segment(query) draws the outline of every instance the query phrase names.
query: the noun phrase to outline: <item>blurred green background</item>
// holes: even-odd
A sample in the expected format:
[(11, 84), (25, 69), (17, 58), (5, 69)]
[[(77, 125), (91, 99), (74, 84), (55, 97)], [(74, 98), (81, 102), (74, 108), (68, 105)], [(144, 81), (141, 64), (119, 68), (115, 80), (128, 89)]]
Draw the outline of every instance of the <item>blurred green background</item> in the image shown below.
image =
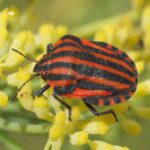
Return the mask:
[[(1, 2), (0, 9), (8, 7), (9, 8), (14, 6), (18, 6), (17, 7), (21, 13), (26, 12), (27, 8), (29, 10), (29, 14), (32, 19), (29, 21), (25, 23), (27, 23), (25, 27), (25, 28), (34, 29), (44, 22), (50, 22), (54, 24), (62, 24), (72, 28), (98, 20), (103, 19), (107, 17), (112, 16), (116, 14), (124, 12), (130, 9), (131, 7), (131, 1), (129, 0), (123, 1), (125, 0), (72, 0), (43, 0), (45, 1), (37, 0), (5, 0)], [(17, 22), (16, 25), (17, 27)]]
[[(70, 28), (73, 29), (79, 26), (83, 25), (113, 16), (127, 11), (131, 9), (131, 0), (74, 0), (43, 0), (45, 1), (39, 0), (3, 0), (0, 4), (0, 10), (7, 7), (9, 8), (18, 7), (19, 9), (19, 13), (23, 13), (22, 14), (28, 10), (28, 14), (30, 19), (26, 23), (22, 25), (22, 29), (31, 29), (36, 32), (38, 26), (44, 22), (49, 22), (53, 24), (61, 24), (66, 25)], [(142, 125), (143, 132), (140, 136), (136, 137), (132, 137), (123, 132), (118, 126), (112, 127), (112, 129), (117, 127), (117, 131), (110, 131), (113, 135), (113, 140), (108, 137), (104, 140), (110, 143), (118, 145), (127, 146), (132, 150), (149, 150), (150, 148), (150, 122), (143, 121), (139, 120)], [(42, 150), (46, 142), (48, 136), (47, 134), (43, 135), (38, 135), (24, 134), (12, 132), (8, 131), (7, 133), (13, 138), (20, 143), (26, 147), (26, 150), (31, 150), (35, 149), (38, 150)], [(63, 150), (75, 150), (84, 149), (88, 150), (89, 148), (88, 146), (74, 147), (66, 140), (65, 144), (63, 146)], [(1, 143), (0, 150), (5, 150), (5, 146)], [(98, 140), (102, 137), (97, 137)], [(18, 25), (16, 21), (16, 26)]]

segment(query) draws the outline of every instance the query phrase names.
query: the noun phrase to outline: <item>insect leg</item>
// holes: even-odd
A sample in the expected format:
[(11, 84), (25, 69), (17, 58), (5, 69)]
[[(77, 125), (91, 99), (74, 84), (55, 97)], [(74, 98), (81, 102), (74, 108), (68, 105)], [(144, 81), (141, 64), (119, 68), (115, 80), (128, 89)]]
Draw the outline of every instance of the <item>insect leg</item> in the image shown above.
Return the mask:
[(98, 111), (97, 113), (97, 110), (90, 104), (85, 101), (83, 101), (85, 104), (90, 110), (94, 115), (99, 116), (100, 115)]
[(72, 121), (71, 116), (71, 106), (66, 103), (62, 100), (54, 93), (53, 94), (54, 98), (67, 108), (69, 112), (69, 120)]
[(110, 110), (106, 110), (106, 111), (100, 113), (99, 115), (112, 114), (117, 122), (118, 120), (116, 113), (111, 109)]
[(94, 115), (99, 116), (99, 115), (112, 114), (115, 118), (117, 122), (118, 120), (116, 114), (112, 109), (102, 112), (101, 113), (97, 112), (97, 110), (90, 104), (85, 101), (84, 102), (85, 104), (90, 110)]
[(34, 96), (38, 96), (37, 97), (42, 95), (49, 87), (50, 89), (50, 86), (51, 85), (47, 84), (39, 90), (34, 94)]
[(47, 45), (47, 53), (50, 53), (53, 49), (53, 45), (51, 43)]

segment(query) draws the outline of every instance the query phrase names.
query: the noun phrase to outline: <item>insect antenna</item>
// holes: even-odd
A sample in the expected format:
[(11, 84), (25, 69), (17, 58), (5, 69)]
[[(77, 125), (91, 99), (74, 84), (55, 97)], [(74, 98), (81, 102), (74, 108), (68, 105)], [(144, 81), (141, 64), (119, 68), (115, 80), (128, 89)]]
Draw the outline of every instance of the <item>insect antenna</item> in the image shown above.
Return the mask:
[(37, 76), (41, 75), (40, 74), (36, 74), (34, 75), (22, 84), (19, 88), (16, 94), (12, 100), (11, 99), (11, 103), (12, 101), (13, 103), (16, 98), (18, 94), (25, 85), (31, 80)]
[(12, 49), (12, 50), (18, 53), (24, 57), (29, 60), (37, 63), (38, 61), (33, 59), (29, 57), (24, 55), (24, 54), (17, 50), (13, 48)]

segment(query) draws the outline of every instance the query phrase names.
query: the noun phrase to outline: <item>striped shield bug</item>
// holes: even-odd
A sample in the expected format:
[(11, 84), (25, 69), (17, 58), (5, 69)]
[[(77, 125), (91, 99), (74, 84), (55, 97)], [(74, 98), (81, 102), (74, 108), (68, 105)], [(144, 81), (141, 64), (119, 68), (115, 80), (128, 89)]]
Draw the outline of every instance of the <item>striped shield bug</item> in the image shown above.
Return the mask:
[[(48, 88), (52, 87), (53, 91), (53, 95), (55, 99), (65, 106), (69, 111), (69, 118), (71, 121), (71, 106), (66, 103), (62, 100), (63, 97), (76, 98), (81, 99), (90, 110), (93, 114), (98, 115), (112, 113), (117, 120), (116, 115), (113, 110), (108, 110), (100, 113), (95, 109), (93, 105), (100, 105), (98, 106), (111, 105), (121, 103), (126, 101), (132, 96), (136, 89), (137, 85), (138, 75), (137, 70), (134, 63), (125, 52), (107, 43), (103, 42), (90, 41), (85, 39), (80, 39), (72, 35), (65, 35), (57, 42), (53, 45), (49, 43), (47, 47), (47, 52), (39, 61), (35, 61), (36, 63), (33, 71), (36, 73), (35, 75), (21, 86), (19, 90), (31, 79), (36, 76), (40, 76), (48, 83), (33, 95), (37, 96), (41, 96)], [(13, 48), (14, 52), (15, 51), (26, 57), (21, 53)], [(31, 58), (27, 58), (31, 60)]]

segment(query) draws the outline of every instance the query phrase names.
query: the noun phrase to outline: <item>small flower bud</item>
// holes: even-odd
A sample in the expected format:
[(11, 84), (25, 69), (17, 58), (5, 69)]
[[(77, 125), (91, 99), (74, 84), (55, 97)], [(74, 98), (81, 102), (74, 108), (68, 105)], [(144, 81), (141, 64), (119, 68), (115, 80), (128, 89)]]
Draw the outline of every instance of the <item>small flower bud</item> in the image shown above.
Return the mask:
[(13, 74), (9, 74), (7, 77), (7, 83), (12, 86), (16, 86), (17, 85), (17, 81), (16, 74), (18, 73), (11, 73)]
[(147, 31), (147, 27), (148, 29), (150, 25), (150, 18), (149, 20), (150, 14), (150, 5), (147, 5), (144, 10), (142, 16), (142, 26), (144, 31), (145, 29), (145, 33)]
[(56, 141), (58, 138), (62, 136), (64, 131), (64, 127), (61, 126), (57, 124), (55, 124), (50, 128), (49, 132), (49, 136), (52, 141)]
[(39, 32), (36, 37), (36, 43), (42, 50), (46, 50), (47, 46), (48, 43), (52, 42), (52, 38), (54, 34), (54, 32), (55, 30), (53, 25), (51, 24), (47, 24), (49, 23), (45, 24), (44, 24), (40, 26), (39, 31)]
[(32, 32), (30, 31), (26, 31), (26, 34), (27, 38), (23, 47), (25, 53), (30, 53), (30, 55), (33, 51), (34, 49), (35, 51), (35, 38)]
[(25, 31), (21, 31), (23, 32), (19, 32), (16, 36), (14, 40), (13, 40), (11, 45), (10, 48), (10, 49), (12, 48), (19, 49), (17, 50), (22, 51), (22, 47), (23, 48), (25, 43), (27, 40), (27, 32)]
[(141, 53), (136, 51), (130, 50), (128, 53), (128, 54), (134, 61), (139, 60), (140, 56), (141, 58)]
[(150, 107), (138, 106), (139, 107), (134, 107), (134, 110), (137, 115), (141, 118), (146, 119), (150, 119)]
[(3, 65), (5, 67), (13, 67), (19, 64), (26, 59), (19, 54), (11, 50), (10, 51), (8, 54), (8, 56), (5, 61)]
[(33, 107), (33, 97), (29, 94), (28, 94), (25, 92), (21, 92), (23, 91), (19, 92), (17, 98), (18, 98), (20, 103), (23, 108), (27, 110), (32, 111)]
[(116, 121), (115, 117), (111, 114), (104, 114), (106, 115), (102, 115), (97, 117), (93, 117), (92, 121), (98, 121), (103, 122), (108, 125), (110, 125), (116, 123)]
[(99, 32), (96, 32), (94, 39), (96, 41), (107, 41), (107, 37), (106, 33), (102, 31), (97, 31)]
[(1, 13), (0, 11), (0, 28), (6, 28), (8, 21), (8, 9), (4, 9)]
[(72, 109), (72, 115), (71, 116), (73, 121), (77, 121), (75, 120), (79, 119), (80, 115), (80, 108), (78, 106), (74, 106)]
[(33, 104), (35, 106), (33, 107), (40, 108), (48, 108), (48, 102), (45, 98), (41, 97), (36, 97)]
[(112, 107), (115, 111), (116, 113), (120, 113), (121, 114), (125, 112), (129, 109), (129, 104), (125, 102), (126, 103), (122, 103), (114, 105)]
[(88, 143), (91, 148), (91, 150), (114, 150), (112, 145), (105, 142), (99, 141), (89, 141)]
[(143, 72), (145, 67), (145, 62), (143, 61), (137, 61), (136, 64), (137, 70), (139, 74)]
[(62, 25), (58, 25), (56, 28), (56, 33), (55, 33), (57, 37), (57, 39), (58, 39), (66, 34), (67, 34), (68, 30), (66, 26)]
[(37, 117), (41, 119), (48, 120), (50, 121), (52, 119), (52, 115), (49, 111), (48, 102), (44, 97), (36, 97), (33, 102), (33, 110), (37, 116)]
[(8, 97), (4, 92), (0, 91), (0, 107), (4, 107), (7, 106), (9, 102), (8, 101)]
[(112, 25), (108, 24), (110, 25), (106, 25), (103, 30), (105, 33), (107, 37), (107, 42), (109, 43), (113, 43), (116, 32), (116, 30), (115, 26), (111, 24)]
[(131, 119), (123, 119), (122, 124), (122, 126), (125, 132), (130, 135), (135, 136), (139, 135), (140, 134), (142, 130), (140, 124), (137, 122)]
[(55, 117), (55, 124), (57, 124), (63, 126), (65, 125), (66, 120), (67, 116), (65, 111), (61, 111), (57, 113)]
[(10, 47), (10, 50), (7, 58), (4, 63), (4, 66), (9, 67), (13, 67), (19, 64), (24, 60), (25, 60), (25, 58), (19, 54), (11, 50), (13, 48), (14, 48), (20, 51), (21, 52), (23, 52), (23, 49), (25, 53), (25, 50), (28, 51), (26, 50), (31, 51), (33, 49), (34, 41), (33, 34), (29, 31), (23, 31), (19, 33), (18, 33), (16, 37), (13, 41)]
[(22, 85), (23, 83), (29, 79), (31, 75), (25, 70), (21, 68), (20, 67), (18, 73), (17, 71), (16, 77), (18, 81), (17, 83), (18, 87)]
[(148, 28), (147, 26), (147, 30), (145, 35), (143, 39), (145, 49), (148, 50), (149, 50), (150, 46), (150, 24)]
[(82, 145), (87, 143), (88, 139), (88, 133), (85, 131), (79, 131), (75, 133), (70, 136), (70, 141), (72, 145)]
[(113, 150), (130, 150), (126, 147), (120, 147), (122, 146), (113, 145)]
[(106, 134), (109, 128), (107, 124), (105, 122), (101, 121), (93, 121), (88, 123), (84, 126), (83, 130), (87, 132), (89, 134), (99, 134), (103, 135)]
[(5, 29), (1, 28), (0, 29), (0, 48), (6, 47), (5, 46), (7, 39), (8, 35), (8, 31), (4, 28)]
[(138, 96), (143, 96), (149, 94), (150, 94), (150, 85), (149, 87), (150, 83), (150, 80), (146, 80), (138, 84), (136, 94)]

